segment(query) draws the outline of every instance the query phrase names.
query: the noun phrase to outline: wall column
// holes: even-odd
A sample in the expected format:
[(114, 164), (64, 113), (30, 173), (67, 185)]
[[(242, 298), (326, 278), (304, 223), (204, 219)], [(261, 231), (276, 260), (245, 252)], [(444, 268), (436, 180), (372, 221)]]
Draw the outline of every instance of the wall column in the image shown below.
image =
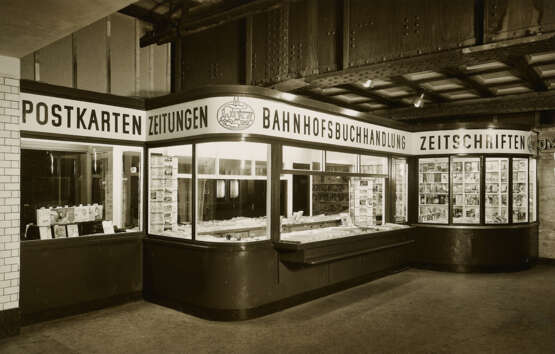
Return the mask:
[(19, 90), (20, 64), (19, 59), (15, 58), (0, 56), (0, 338), (18, 334), (20, 325), (19, 296), (20, 262), (20, 136), (19, 130), (20, 106)]

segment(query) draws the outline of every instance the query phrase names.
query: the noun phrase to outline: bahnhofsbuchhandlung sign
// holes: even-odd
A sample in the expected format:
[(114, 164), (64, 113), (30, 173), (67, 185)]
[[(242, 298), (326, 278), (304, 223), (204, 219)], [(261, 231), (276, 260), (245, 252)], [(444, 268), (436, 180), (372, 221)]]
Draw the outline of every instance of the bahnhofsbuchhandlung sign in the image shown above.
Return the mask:
[(146, 140), (145, 129), (145, 111), (141, 110), (68, 99), (27, 93), (21, 92), (21, 112), (20, 129), (25, 131), (93, 137), (126, 140), (137, 140), (142, 141)]
[(535, 155), (537, 151), (537, 135), (535, 132), (515, 130), (495, 129), (458, 129), (456, 130), (448, 130), (432, 131), (413, 133), (414, 153), (420, 155), (456, 154), (463, 153), (492, 153), (515, 154), (528, 154)]
[(306, 109), (277, 101), (246, 97), (215, 97), (178, 104), (153, 110), (147, 112), (147, 140), (163, 140), (205, 134), (238, 133), (251, 134), (359, 148), (378, 151), (409, 154), (412, 146), (410, 132), (384, 127), (339, 116)]
[(249, 97), (227, 96), (205, 98), (146, 111), (115, 106), (27, 93), (21, 93), (21, 130), (26, 131), (124, 140), (147, 141), (161, 141), (210, 134), (224, 134), (228, 133), (250, 134), (364, 149), (372, 151), (390, 152), (411, 155), (430, 155), (468, 153), (480, 153), (537, 154), (537, 136), (536, 132), (496, 129), (466, 129), (433, 131), (413, 133), (355, 120), (341, 116), (315, 111), (278, 101)]

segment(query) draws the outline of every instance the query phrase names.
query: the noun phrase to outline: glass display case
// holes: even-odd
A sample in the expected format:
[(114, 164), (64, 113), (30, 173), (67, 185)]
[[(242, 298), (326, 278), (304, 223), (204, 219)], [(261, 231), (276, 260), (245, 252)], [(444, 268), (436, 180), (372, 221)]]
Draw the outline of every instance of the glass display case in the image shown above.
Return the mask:
[(407, 209), (408, 189), (408, 165), (406, 159), (394, 158), (392, 160), (392, 170), (391, 174), (392, 180), (392, 197), (394, 198), (393, 209), (393, 218), (396, 223), (406, 223), (408, 219)]
[[(527, 157), (483, 156), (459, 156), (451, 156), (448, 162), (446, 157), (436, 158), (419, 158), (419, 223), (433, 223), (471, 225), (497, 225), (515, 223), (537, 222), (537, 206), (536, 159)], [(449, 216), (445, 210), (450, 201), (450, 211)], [(446, 179), (451, 181), (449, 189), (445, 184)]]
[(513, 211), (512, 213), (513, 223), (522, 223), (528, 221), (528, 187), (529, 189), (528, 182), (529, 175), (528, 166), (528, 158), (513, 158), (512, 165), (512, 203)]
[(509, 162), (509, 158), (499, 157), (485, 157), (485, 224), (508, 224), (508, 208)]
[(24, 138), (21, 142), (21, 240), (42, 240), (140, 231), (142, 220), (142, 183), (142, 147), (96, 144)]
[(480, 224), (480, 157), (457, 157), (455, 156), (451, 158), (451, 174), (452, 178), (451, 182), (452, 194), (452, 222), (458, 224)]
[[(402, 227), (401, 225), (388, 224), (385, 219), (386, 180), (388, 176), (388, 157), (344, 153), (340, 152), (283, 146), (283, 174), (288, 183), (282, 185), (281, 194), (288, 202), (286, 215), (281, 221), (281, 239), (287, 241), (305, 243), (381, 231)], [(399, 188), (397, 204), (401, 215), (406, 214), (406, 160), (399, 160)], [(321, 161), (325, 161), (322, 170), (319, 169)], [(296, 170), (303, 170), (302, 174)]]
[(419, 159), (418, 168), (419, 194), (419, 222), (424, 223), (439, 223), (444, 224), (448, 223), (448, 206), (449, 184), (449, 161), (447, 157), (442, 157), (438, 158), (425, 158)]
[(537, 222), (537, 214), (536, 207), (537, 203), (536, 188), (536, 182), (537, 178), (536, 173), (536, 159), (530, 157), (529, 168), (529, 204), (530, 222)]

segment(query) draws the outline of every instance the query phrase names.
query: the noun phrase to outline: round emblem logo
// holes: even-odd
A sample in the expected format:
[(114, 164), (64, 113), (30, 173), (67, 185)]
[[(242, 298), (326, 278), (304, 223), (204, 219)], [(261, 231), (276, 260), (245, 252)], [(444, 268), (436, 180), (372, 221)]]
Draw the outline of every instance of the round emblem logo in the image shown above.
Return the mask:
[(249, 128), (254, 122), (255, 117), (254, 110), (246, 103), (239, 101), (239, 97), (234, 97), (232, 101), (224, 104), (217, 109), (217, 119), (219, 124), (223, 127), (230, 130), (243, 130)]
[(534, 135), (529, 135), (527, 142), (529, 152), (534, 154), (537, 153), (538, 146), (538, 142), (537, 135), (533, 134)]

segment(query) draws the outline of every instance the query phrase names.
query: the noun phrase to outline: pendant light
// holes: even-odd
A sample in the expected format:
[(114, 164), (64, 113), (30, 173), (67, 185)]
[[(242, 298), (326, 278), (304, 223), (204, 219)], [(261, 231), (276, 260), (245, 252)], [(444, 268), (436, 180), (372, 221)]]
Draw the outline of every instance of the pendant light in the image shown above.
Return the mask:
[(225, 196), (225, 180), (217, 180), (217, 190), (216, 197), (219, 198), (224, 198)]
[(95, 174), (97, 171), (97, 153), (96, 148), (93, 148), (93, 170)]
[(231, 180), (230, 183), (230, 198), (237, 198), (239, 194), (239, 185), (238, 180)]
[(422, 108), (424, 105), (424, 93), (422, 93), (414, 100), (413, 104), (415, 108)]
[(52, 176), (54, 173), (54, 160), (52, 152), (49, 152), (48, 150), (47, 154), (49, 155), (50, 163), (50, 170)]

